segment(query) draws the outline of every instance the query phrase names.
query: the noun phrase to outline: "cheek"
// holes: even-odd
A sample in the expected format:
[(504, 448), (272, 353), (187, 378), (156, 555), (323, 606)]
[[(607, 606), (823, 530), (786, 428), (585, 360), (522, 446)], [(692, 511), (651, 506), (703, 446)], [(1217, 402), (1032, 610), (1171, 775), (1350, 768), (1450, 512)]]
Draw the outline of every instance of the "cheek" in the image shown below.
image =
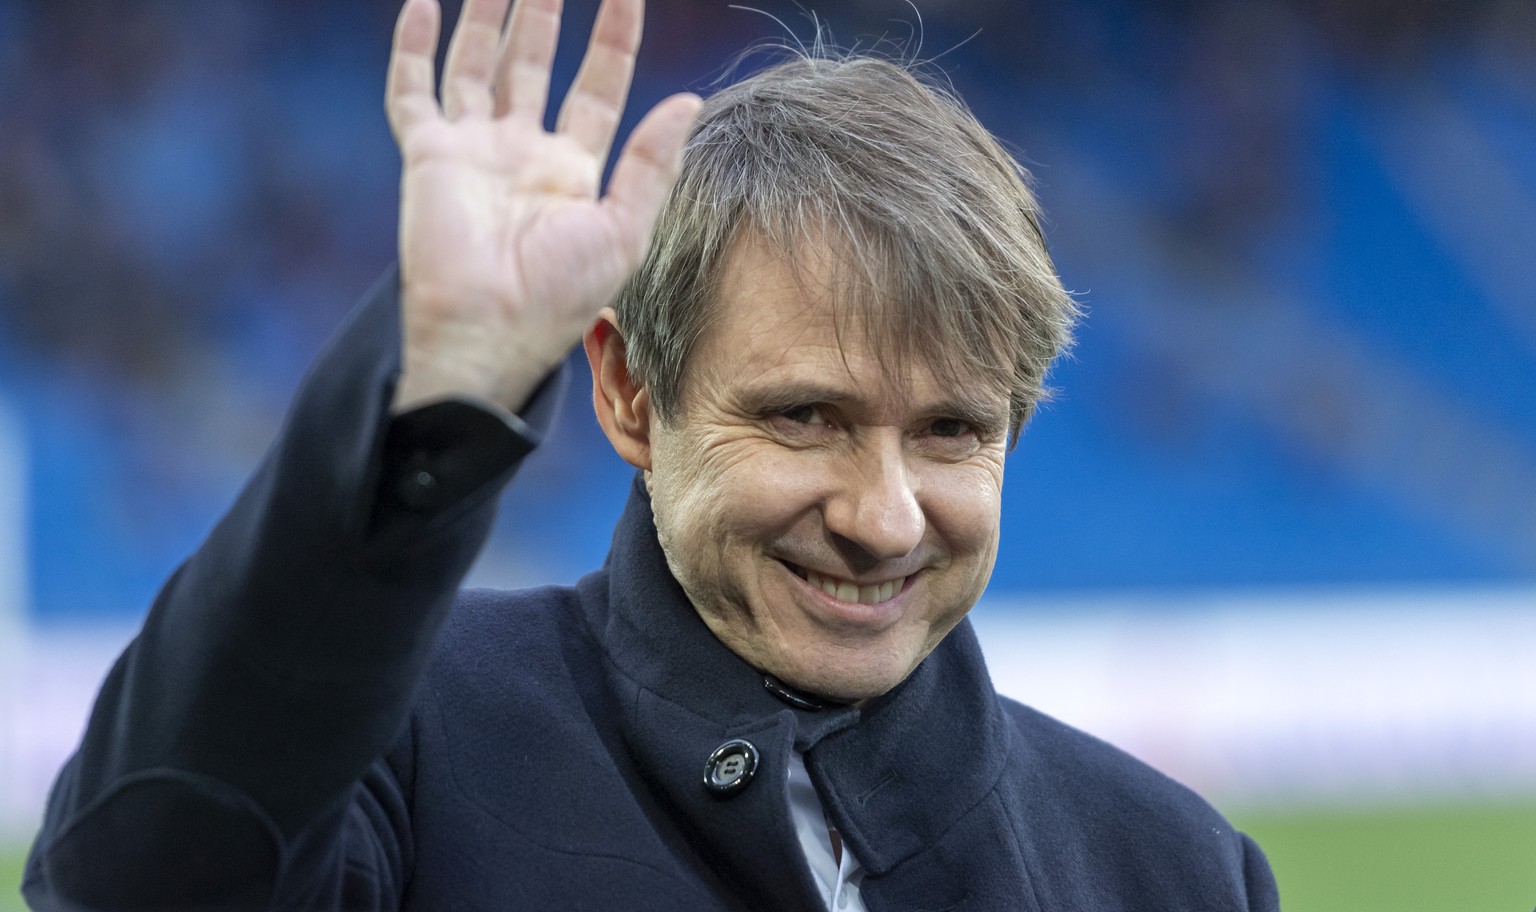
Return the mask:
[(989, 569), (995, 559), (998, 546), (1001, 510), (1001, 470), (988, 464), (960, 467), (944, 467), (923, 480), (923, 484), (927, 497), (927, 516), (934, 529), (944, 540), (954, 555), (980, 561)]
[(792, 520), (809, 498), (807, 492), (815, 487), (804, 455), (791, 452), (765, 441), (748, 438), (721, 442), (701, 450), (695, 462), (690, 507), (713, 526), (713, 533), (737, 537), (768, 537)]
[(674, 560), (684, 560), (695, 568), (714, 567), (773, 538), (787, 519), (786, 481), (791, 475), (781, 458), (751, 440), (679, 440), (659, 454), (652, 480), (653, 507), (663, 544)]

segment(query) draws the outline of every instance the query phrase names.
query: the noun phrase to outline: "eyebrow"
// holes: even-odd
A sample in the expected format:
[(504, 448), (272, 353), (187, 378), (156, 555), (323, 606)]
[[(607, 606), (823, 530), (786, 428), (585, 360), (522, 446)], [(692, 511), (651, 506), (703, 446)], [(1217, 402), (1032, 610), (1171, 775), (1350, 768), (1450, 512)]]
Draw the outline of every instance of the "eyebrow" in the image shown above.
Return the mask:
[[(755, 415), (805, 404), (822, 403), (844, 406), (857, 403), (859, 398), (844, 388), (811, 381), (792, 381), (745, 388), (737, 393), (738, 406), (746, 413)], [(985, 433), (1002, 434), (1008, 429), (1010, 410), (1006, 398), (999, 403), (977, 392), (951, 390), (947, 393), (961, 393), (921, 403), (920, 411), (926, 414), (963, 420)]]

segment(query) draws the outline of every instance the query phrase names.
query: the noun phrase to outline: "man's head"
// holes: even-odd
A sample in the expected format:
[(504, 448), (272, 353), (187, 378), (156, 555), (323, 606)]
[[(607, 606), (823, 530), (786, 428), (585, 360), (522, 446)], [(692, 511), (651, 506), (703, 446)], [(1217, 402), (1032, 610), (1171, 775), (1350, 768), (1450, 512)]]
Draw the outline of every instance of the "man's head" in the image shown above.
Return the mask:
[(649, 253), (610, 314), (588, 335), (599, 417), (622, 456), (646, 470), (660, 537), (674, 575), (715, 635), (752, 664), (800, 688), (847, 700), (874, 697), (900, 682), (976, 602), (995, 561), (1004, 455), (1041, 397), (1047, 364), (1068, 342), (1076, 309), (1055, 274), (1040, 233), (1038, 209), (1019, 168), (959, 102), (885, 60), (795, 58), (710, 97), (685, 152), (682, 175), (658, 223)]

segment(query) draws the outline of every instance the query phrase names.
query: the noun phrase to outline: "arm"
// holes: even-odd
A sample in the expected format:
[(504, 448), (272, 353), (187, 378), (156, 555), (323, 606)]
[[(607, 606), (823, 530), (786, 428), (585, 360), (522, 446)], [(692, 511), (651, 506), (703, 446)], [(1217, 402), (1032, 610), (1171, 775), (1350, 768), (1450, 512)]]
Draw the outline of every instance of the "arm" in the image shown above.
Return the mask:
[(436, 630), (489, 525), (496, 494), (537, 438), (530, 424), (551, 398), (534, 392), (637, 262), (661, 200), (675, 176), (678, 151), (697, 102), (685, 96), (660, 104), (633, 133), (605, 196), (598, 197), (601, 168), (620, 112), (639, 35), (641, 0), (605, 0), (589, 53), (553, 134), (539, 126), (558, 26), (558, 0), (521, 0), (499, 53), (507, 0), (468, 0), (450, 49), (441, 106), (434, 97), (432, 65), (439, 14), (434, 0), (408, 0), (400, 13), (386, 103), (403, 158), (400, 274), (378, 287), (306, 378), (278, 442), (208, 542), (167, 582), (141, 632), (105, 682), (80, 749), (60, 776), (26, 876), (26, 895), (36, 908), (325, 908), (337, 905), (349, 833), (376, 843), (359, 854), (398, 860), (409, 835), (395, 808), (359, 809), (358, 801), (391, 791), (374, 762), (401, 729)]

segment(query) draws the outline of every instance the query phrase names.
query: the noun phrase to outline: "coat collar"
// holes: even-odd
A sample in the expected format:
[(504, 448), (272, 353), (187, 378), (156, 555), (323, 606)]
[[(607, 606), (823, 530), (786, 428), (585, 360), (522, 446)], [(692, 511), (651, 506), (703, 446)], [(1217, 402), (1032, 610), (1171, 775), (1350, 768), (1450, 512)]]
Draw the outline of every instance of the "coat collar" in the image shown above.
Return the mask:
[[(716, 822), (723, 810), (755, 806), (772, 820), (770, 837), (793, 852), (784, 861), (804, 870), (786, 804), (789, 750), (804, 751), (807, 768), (829, 815), (868, 872), (877, 877), (931, 846), (995, 785), (1005, 766), (1009, 740), (1004, 719), (969, 621), (962, 621), (899, 687), (863, 709), (835, 706), (808, 711), (772, 694), (761, 674), (720, 642), (702, 621), (669, 571), (655, 532), (648, 495), (638, 476), (616, 531), (605, 571), (582, 582), (582, 599), (591, 626), (612, 663), (612, 682), (629, 703), (625, 735), (657, 782), (697, 825)], [(707, 793), (701, 781), (706, 757), (721, 741), (746, 736), (762, 753), (759, 776), (740, 796), (722, 801)], [(761, 867), (764, 858), (755, 853), (747, 862)]]

